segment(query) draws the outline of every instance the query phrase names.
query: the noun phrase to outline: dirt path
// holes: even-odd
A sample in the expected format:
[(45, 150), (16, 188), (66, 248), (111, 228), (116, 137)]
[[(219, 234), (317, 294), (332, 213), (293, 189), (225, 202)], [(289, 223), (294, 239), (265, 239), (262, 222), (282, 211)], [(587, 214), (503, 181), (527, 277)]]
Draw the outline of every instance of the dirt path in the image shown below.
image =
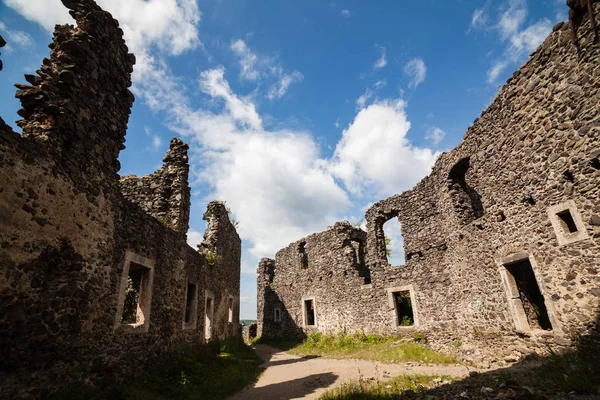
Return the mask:
[(459, 377), (468, 375), (468, 369), (463, 366), (421, 366), (408, 364), (386, 364), (362, 360), (337, 360), (321, 358), (304, 358), (291, 355), (277, 349), (263, 345), (257, 345), (255, 349), (258, 355), (265, 361), (263, 365), (266, 369), (257, 382), (253, 385), (246, 388), (228, 400), (279, 399), (316, 399), (328, 389), (347, 381), (354, 380), (359, 378), (384, 380), (396, 376), (405, 374), (446, 375)]

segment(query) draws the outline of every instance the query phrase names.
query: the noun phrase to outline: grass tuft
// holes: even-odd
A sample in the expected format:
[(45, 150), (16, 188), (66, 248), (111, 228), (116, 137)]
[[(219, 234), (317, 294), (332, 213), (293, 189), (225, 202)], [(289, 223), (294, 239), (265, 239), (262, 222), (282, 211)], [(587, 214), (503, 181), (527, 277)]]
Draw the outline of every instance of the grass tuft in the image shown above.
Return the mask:
[(220, 342), (214, 342), (204, 345), (183, 345), (178, 351), (155, 362), (155, 367), (142, 377), (128, 380), (120, 384), (111, 383), (100, 387), (92, 388), (80, 382), (76, 382), (53, 396), (52, 399), (87, 400), (114, 400), (157, 399), (191, 400), (196, 399), (210, 400), (223, 399), (237, 392), (256, 380), (262, 371), (259, 366), (262, 362), (252, 349), (239, 338), (230, 338)]
[[(283, 341), (279, 340), (273, 341), (259, 339), (256, 343), (265, 343), (299, 356), (318, 356), (337, 359), (360, 359), (390, 363), (413, 362), (422, 362), (438, 364), (450, 364), (458, 362), (453, 357), (436, 352), (418, 342), (402, 339), (392, 336), (364, 335), (366, 334), (352, 335), (339, 334), (335, 335), (324, 335), (320, 333), (312, 333), (303, 342)], [(422, 342), (423, 338), (419, 336), (418, 340)]]
[(386, 381), (380, 382), (367, 381), (362, 378), (356, 381), (345, 383), (326, 392), (318, 400), (350, 400), (401, 399), (408, 391), (418, 393), (428, 390), (435, 382), (445, 381), (450, 382), (453, 378), (421, 375), (412, 375), (410, 376), (399, 376)]

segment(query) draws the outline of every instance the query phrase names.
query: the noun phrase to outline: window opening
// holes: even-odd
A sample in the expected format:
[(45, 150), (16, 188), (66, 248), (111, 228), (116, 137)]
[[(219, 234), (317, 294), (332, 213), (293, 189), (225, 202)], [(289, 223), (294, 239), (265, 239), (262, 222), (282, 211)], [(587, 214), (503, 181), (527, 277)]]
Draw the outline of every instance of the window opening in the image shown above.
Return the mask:
[(414, 317), (411, 298), (410, 291), (399, 291), (392, 293), (393, 297), (394, 305), (396, 311), (397, 323), (398, 326), (414, 326)]
[(231, 297), (229, 298), (228, 307), (228, 321), (229, 323), (233, 323), (233, 297)]
[(188, 324), (195, 322), (197, 299), (197, 285), (191, 283), (187, 284), (186, 298), (185, 319), (185, 323)]
[(556, 214), (559, 219), (561, 227), (564, 233), (574, 233), (578, 231), (576, 224), (571, 213), (569, 209), (559, 212)]
[(301, 269), (307, 269), (308, 267), (308, 257), (306, 251), (306, 243), (307, 242), (303, 241), (299, 243), (298, 248), (298, 255)]
[(600, 168), (600, 160), (599, 158), (595, 158), (591, 160), (591, 166), (595, 169), (599, 170)]
[(403, 238), (401, 232), (401, 225), (396, 217), (394, 217), (384, 223), (383, 228), (386, 258), (389, 265), (396, 265), (394, 266), (404, 265), (406, 261), (403, 245)]
[(519, 299), (522, 305), (530, 329), (535, 329), (552, 330), (552, 326), (548, 314), (544, 299), (537, 282), (530, 260), (526, 259), (512, 264), (504, 265), (509, 275), (509, 286), (516, 287), (516, 293), (511, 293), (511, 297)]
[(214, 301), (212, 297), (207, 297), (206, 299), (205, 312), (205, 337), (206, 341), (210, 340), (212, 337), (212, 333), (213, 311), (213, 305)]
[(305, 313), (305, 317), (306, 325), (309, 326), (314, 326), (315, 324), (315, 315), (314, 302), (311, 298), (311, 300), (305, 300), (304, 303)]
[(281, 309), (278, 307), (277, 306), (274, 310), (274, 318), (275, 322), (280, 322), (281, 320)]
[(484, 210), (480, 195), (474, 188), (470, 186), (467, 180), (467, 173), (470, 167), (470, 158), (467, 157), (462, 159), (453, 166), (449, 173), (449, 186), (454, 202), (455, 209), (464, 223), (468, 223), (483, 216)]
[(149, 292), (149, 280), (151, 269), (136, 263), (130, 262), (122, 314), (122, 318), (121, 323), (127, 325), (140, 324), (144, 324), (149, 310)]

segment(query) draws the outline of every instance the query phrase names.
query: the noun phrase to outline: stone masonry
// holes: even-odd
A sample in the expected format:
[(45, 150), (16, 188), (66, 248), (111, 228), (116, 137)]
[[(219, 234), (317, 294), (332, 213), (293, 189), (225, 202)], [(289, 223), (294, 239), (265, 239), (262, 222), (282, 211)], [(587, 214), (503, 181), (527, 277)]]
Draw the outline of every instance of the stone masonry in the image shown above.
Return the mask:
[[(600, 293), (600, 45), (594, 44), (588, 16), (580, 28), (581, 55), (572, 43), (569, 23), (560, 23), (524, 65), (512, 75), (491, 104), (468, 129), (461, 144), (438, 158), (429, 176), (408, 191), (373, 204), (366, 213), (367, 233), (341, 222), (321, 233), (310, 235), (279, 251), (274, 259), (262, 259), (258, 269), (258, 336), (303, 336), (314, 331), (411, 335), (421, 331), (435, 348), (459, 351), (465, 359), (476, 361), (513, 361), (530, 352), (544, 352), (548, 346), (569, 347), (575, 335), (597, 333)], [(387, 263), (384, 223), (394, 217), (401, 223), (406, 259), (405, 265), (392, 266)], [(600, 4), (596, 4), (596, 15), (600, 15)]]
[(159, 170), (148, 176), (119, 178), (119, 154), (123, 147), (133, 97), (129, 89), (135, 57), (129, 53), (117, 22), (91, 0), (61, 0), (78, 24), (56, 27), (49, 57), (35, 75), (25, 75), (29, 85), (16, 85), (23, 108), (19, 112), (22, 135), (16, 133), (0, 118), (0, 305), (0, 366), (1, 398), (43, 397), (69, 382), (119, 379), (125, 374), (137, 375), (161, 355), (176, 349), (183, 343), (202, 343), (211, 339), (238, 335), (241, 241), (222, 202), (209, 202), (204, 218), (209, 223), (199, 250), (193, 250), (186, 242), (190, 208), (187, 145), (174, 138)]

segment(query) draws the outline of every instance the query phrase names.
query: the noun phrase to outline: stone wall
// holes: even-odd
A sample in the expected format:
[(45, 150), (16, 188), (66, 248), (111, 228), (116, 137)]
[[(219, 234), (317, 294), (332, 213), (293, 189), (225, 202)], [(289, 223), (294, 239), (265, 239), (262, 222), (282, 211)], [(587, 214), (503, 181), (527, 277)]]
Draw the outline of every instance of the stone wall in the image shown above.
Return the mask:
[[(200, 249), (194, 250), (186, 242), (190, 205), (187, 148), (179, 139), (174, 139), (160, 169), (147, 177), (118, 179), (118, 155), (123, 146), (133, 95), (128, 91), (134, 58), (127, 50), (118, 23), (91, 0), (61, 0), (77, 21), (77, 26), (57, 26), (50, 56), (36, 75), (25, 75), (31, 85), (17, 85), (17, 95), (24, 106), (19, 112), (23, 134), (18, 135), (0, 119), (0, 299), (0, 376), (3, 398), (44, 397), (55, 389), (77, 380), (119, 379), (125, 374), (138, 374), (160, 355), (175, 349), (182, 343), (202, 343), (208, 338), (221, 338), (238, 334), (241, 242), (222, 202), (210, 202), (204, 215), (209, 224)], [(144, 272), (137, 319), (135, 323), (122, 323), (124, 300), (127, 296), (127, 271), (141, 267)], [(206, 314), (206, 297), (211, 297), (213, 313), (208, 332)], [(186, 298), (190, 283), (196, 285), (195, 302)]]
[[(267, 336), (304, 335), (312, 331), (357, 333), (408, 334), (422, 330), (436, 348), (451, 350), (456, 346), (465, 359), (495, 361), (514, 360), (531, 351), (544, 352), (548, 346), (569, 346), (573, 335), (591, 333), (600, 311), (600, 201), (600, 46), (593, 42), (588, 18), (580, 29), (582, 52), (578, 58), (568, 23), (560, 23), (501, 90), (494, 101), (468, 129), (461, 144), (438, 158), (430, 174), (412, 189), (376, 203), (366, 212), (367, 230), (364, 252), (369, 279), (365, 280), (356, 271), (347, 243), (351, 227), (341, 224), (296, 242), (278, 252), (275, 260), (263, 259), (258, 270), (258, 333)], [(517, 276), (510, 271), (517, 266), (530, 266), (553, 329), (545, 330), (533, 323), (536, 307), (532, 307)], [(394, 217), (401, 223), (406, 259), (405, 265), (391, 267), (387, 261), (383, 224)], [(398, 326), (392, 292), (400, 290), (410, 293), (414, 319), (413, 326)], [(302, 301), (313, 297), (316, 311), (316, 326), (304, 327)], [(306, 242), (308, 265), (305, 270), (298, 262), (300, 242)], [(275, 321), (275, 307), (281, 308), (282, 321)], [(596, 15), (600, 15), (600, 4), (596, 4)]]

